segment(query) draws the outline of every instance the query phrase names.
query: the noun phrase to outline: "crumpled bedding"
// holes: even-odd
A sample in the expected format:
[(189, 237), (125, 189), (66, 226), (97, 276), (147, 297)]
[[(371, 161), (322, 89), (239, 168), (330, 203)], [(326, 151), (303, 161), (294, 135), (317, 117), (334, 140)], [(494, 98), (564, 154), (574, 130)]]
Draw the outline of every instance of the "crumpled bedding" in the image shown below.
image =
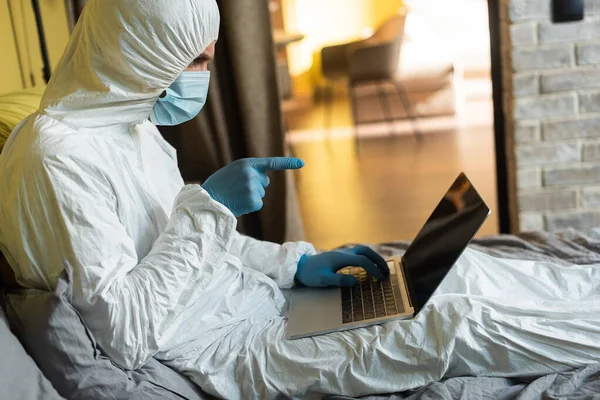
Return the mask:
[[(413, 391), (384, 395), (362, 397), (368, 400), (414, 400), (437, 399), (441, 400), (460, 399), (466, 400), (509, 399), (531, 400), (535, 399), (582, 398), (588, 399), (600, 398), (600, 359), (598, 364), (580, 368), (570, 372), (550, 374), (537, 379), (533, 379), (514, 377), (510, 379), (481, 377), (457, 377), (434, 383)], [(550, 261), (564, 266), (600, 264), (600, 228), (585, 233), (570, 230), (556, 234), (546, 233), (525, 233), (518, 236), (499, 236), (476, 240), (470, 247), (497, 257), (511, 259), (543, 261)], [(407, 247), (408, 243), (389, 243), (373, 246), (383, 255), (390, 256), (403, 252)], [(351, 399), (343, 396), (332, 396), (328, 399)]]
[[(600, 363), (570, 372), (551, 374), (538, 379), (531, 379), (520, 377), (514, 377), (510, 379), (479, 377), (458, 377), (437, 382), (415, 390), (401, 393), (363, 397), (368, 400), (417, 399), (439, 399), (443, 400), (456, 399), (478, 400), (483, 399), (516, 399), (530, 400), (543, 398), (547, 399), (566, 398), (596, 398), (600, 392)], [(569, 231), (560, 234), (532, 233), (515, 236), (498, 236), (475, 241), (471, 248), (499, 257), (526, 260), (550, 261), (566, 266), (574, 264), (600, 264), (600, 229), (585, 233)], [(374, 246), (382, 255), (390, 256), (402, 253), (407, 247), (407, 243), (391, 243)], [(349, 397), (331, 396), (330, 399), (350, 399)], [(207, 399), (213, 397), (206, 395)], [(81, 383), (84, 387), (86, 382)]]
[(564, 373), (580, 367), (595, 364), (600, 360), (600, 268), (593, 266), (571, 266), (564, 262), (513, 260), (494, 257), (472, 248), (467, 250), (427, 304), (413, 320), (390, 322), (382, 325), (290, 341), (285, 338), (286, 324), (285, 315), (260, 309), (262, 314), (215, 331), (201, 343), (194, 341), (194, 346), (160, 353), (159, 358), (168, 365), (188, 376), (207, 392), (226, 398), (273, 398), (277, 396), (320, 398), (329, 395), (363, 396), (413, 390), (450, 377), (479, 376), (510, 378), (540, 377), (553, 373)]

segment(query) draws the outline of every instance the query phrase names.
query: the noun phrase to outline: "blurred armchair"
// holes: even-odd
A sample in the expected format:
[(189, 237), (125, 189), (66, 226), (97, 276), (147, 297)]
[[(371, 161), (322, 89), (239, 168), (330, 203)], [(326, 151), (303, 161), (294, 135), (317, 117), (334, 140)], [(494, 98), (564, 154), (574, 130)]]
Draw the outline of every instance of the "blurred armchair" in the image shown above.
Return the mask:
[(416, 120), (416, 116), (411, 101), (401, 82), (395, 79), (398, 70), (408, 10), (404, 8), (381, 26), (368, 39), (322, 48), (321, 53), (322, 73), (326, 81), (323, 93), (323, 98), (325, 106), (325, 129), (330, 130), (332, 114), (332, 102), (334, 83), (343, 82), (347, 83), (351, 99), (353, 120), (356, 125), (357, 118), (358, 98), (355, 94), (355, 88), (362, 83), (373, 83), (377, 84), (378, 97), (386, 122), (392, 119), (389, 102), (386, 93), (379, 87), (379, 83), (389, 83), (393, 84), (410, 118)]

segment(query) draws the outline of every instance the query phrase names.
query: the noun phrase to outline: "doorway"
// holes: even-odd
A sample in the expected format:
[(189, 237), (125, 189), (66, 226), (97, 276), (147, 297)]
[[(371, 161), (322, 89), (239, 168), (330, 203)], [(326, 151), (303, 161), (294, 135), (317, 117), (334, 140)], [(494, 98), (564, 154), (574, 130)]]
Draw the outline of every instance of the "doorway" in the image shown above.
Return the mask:
[[(319, 95), (319, 71), (313, 64), (308, 72), (317, 89), (308, 96), (302, 92), (307, 85), (307, 71), (294, 71), (294, 65), (290, 65), (291, 85), (297, 93), (292, 97), (294, 106), (286, 108), (287, 141), (294, 154), (306, 161), (308, 167), (297, 173), (297, 186), (307, 239), (325, 250), (346, 243), (377, 243), (413, 239), (447, 188), (460, 172), (466, 172), (494, 212), (481, 231), (481, 236), (506, 232), (507, 203), (502, 200), (506, 183), (505, 170), (500, 170), (504, 158), (497, 160), (496, 153), (503, 154), (503, 139), (494, 134), (502, 114), (496, 102), (501, 106), (501, 88), (493, 84), (493, 74), (501, 71), (489, 61), (500, 62), (494, 53), (497, 43), (494, 21), (488, 22), (489, 14), (495, 15), (496, 1), (478, 0), (458, 0), (452, 3), (442, 0), (405, 0), (401, 6), (409, 9), (398, 72), (418, 115), (417, 125), (409, 118), (406, 110), (398, 110), (398, 116), (391, 120), (382, 117), (377, 99), (370, 98), (367, 88), (359, 100), (361, 112), (371, 115), (371, 122), (355, 124), (356, 118), (352, 114), (352, 102), (346, 87), (335, 87), (332, 105), (331, 127), (324, 125), (325, 99)], [(284, 27), (305, 33), (310, 45), (327, 45), (339, 43), (342, 39), (336, 38), (327, 43), (325, 39), (311, 38), (314, 33), (302, 31), (302, 21), (289, 25), (289, 14)], [(379, 20), (356, 30), (354, 40), (369, 36), (390, 15), (381, 15)], [(315, 1), (289, 0), (296, 5), (320, 7)], [(400, 109), (404, 105), (390, 93), (389, 105)], [(305, 43), (295, 50), (305, 58), (310, 51)], [(319, 63), (318, 48), (313, 53), (313, 63)], [(294, 45), (287, 49), (293, 64)], [(281, 12), (285, 17), (286, 12), (284, 0)]]

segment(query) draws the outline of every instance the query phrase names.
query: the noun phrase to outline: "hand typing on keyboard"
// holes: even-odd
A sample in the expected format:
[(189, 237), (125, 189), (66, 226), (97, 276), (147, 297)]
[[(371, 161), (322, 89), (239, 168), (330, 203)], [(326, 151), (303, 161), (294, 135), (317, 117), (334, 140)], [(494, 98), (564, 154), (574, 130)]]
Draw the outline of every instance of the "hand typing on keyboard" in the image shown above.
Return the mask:
[(389, 275), (389, 269), (385, 260), (374, 251), (368, 247), (364, 246), (359, 246), (354, 248), (338, 250), (310, 256), (305, 255), (300, 259), (295, 277), (296, 281), (304, 285), (314, 287), (325, 287), (329, 286), (350, 287), (357, 285), (358, 281), (356, 277), (348, 274), (337, 274), (338, 271), (346, 267), (359, 267), (371, 275), (379, 280), (385, 280)]
[(359, 284), (351, 288), (347, 287), (342, 288), (341, 296), (342, 314), (343, 323), (357, 322), (394, 315), (404, 310), (399, 308), (397, 299), (393, 289), (393, 284), (389, 278), (382, 281), (377, 281), (373, 278), (368, 276), (362, 269), (353, 267), (344, 269), (341, 273), (353, 276), (358, 280)]

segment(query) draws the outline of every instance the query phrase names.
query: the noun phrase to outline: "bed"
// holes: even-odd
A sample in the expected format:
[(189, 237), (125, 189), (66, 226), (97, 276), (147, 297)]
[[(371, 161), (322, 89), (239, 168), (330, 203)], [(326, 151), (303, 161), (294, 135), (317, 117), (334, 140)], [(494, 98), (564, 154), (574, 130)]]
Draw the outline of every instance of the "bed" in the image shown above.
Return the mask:
[[(8, 314), (13, 314), (12, 321), (17, 321), (15, 330), (29, 353), (62, 396), (73, 399), (108, 397), (116, 399), (210, 399), (182, 376), (154, 360), (140, 371), (128, 372), (119, 369), (101, 354), (90, 332), (82, 325), (78, 314), (71, 309), (68, 300), (69, 295), (64, 284), (63, 291), (59, 296), (46, 293), (20, 293), (21, 299), (27, 298), (27, 302), (20, 305), (21, 318), (14, 318), (15, 309), (9, 307)], [(435, 383), (411, 392), (367, 397), (365, 399), (487, 399), (592, 398), (600, 395), (600, 363), (567, 373), (549, 375), (535, 380), (463, 377)], [(600, 264), (600, 228), (586, 233), (567, 231), (558, 234), (540, 233), (529, 233), (516, 236), (499, 236), (476, 240), (471, 246), (498, 257), (534, 260), (550, 260), (564, 265), (577, 264)], [(406, 249), (408, 243), (385, 243), (374, 247), (384, 256), (399, 255)], [(59, 364), (64, 359), (75, 360), (77, 365)], [(40, 323), (52, 326), (40, 330)], [(347, 399), (347, 397), (334, 396), (329, 399)]]

